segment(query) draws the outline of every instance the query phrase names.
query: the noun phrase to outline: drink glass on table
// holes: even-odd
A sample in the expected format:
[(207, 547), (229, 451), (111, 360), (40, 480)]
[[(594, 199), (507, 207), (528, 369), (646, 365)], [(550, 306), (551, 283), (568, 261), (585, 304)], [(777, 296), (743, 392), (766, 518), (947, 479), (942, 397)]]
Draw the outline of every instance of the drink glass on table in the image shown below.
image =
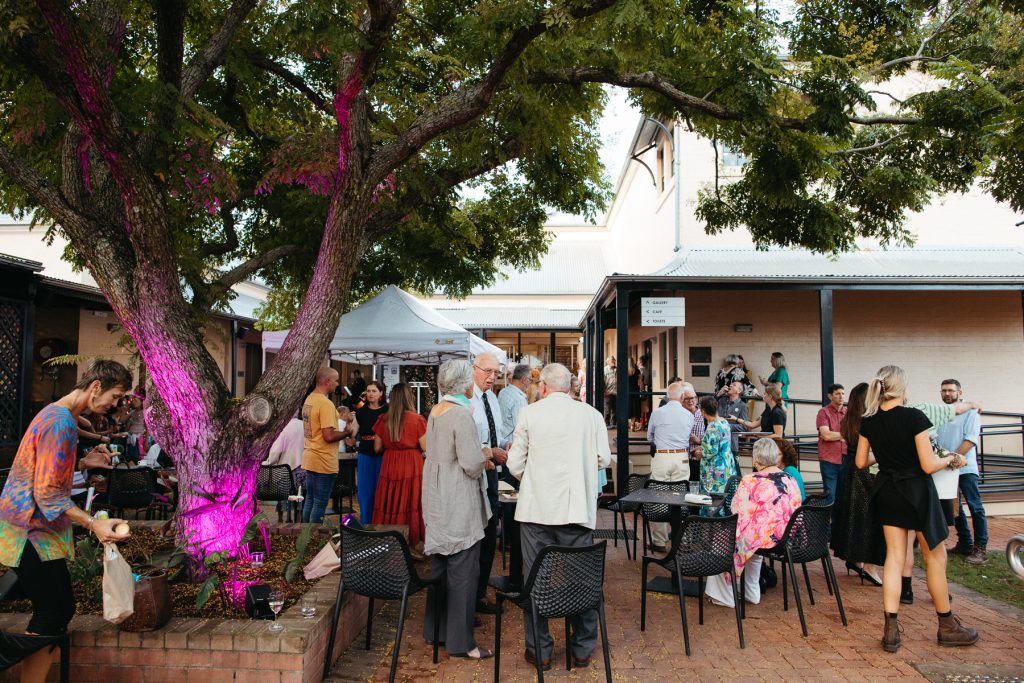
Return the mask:
[(274, 622), (268, 630), (272, 632), (278, 633), (284, 630), (284, 626), (277, 622), (277, 617), (283, 607), (284, 601), (284, 596), (282, 592), (274, 591), (270, 593), (268, 600), (268, 604), (275, 616)]
[(311, 619), (315, 616), (316, 610), (316, 605), (314, 597), (309, 595), (303, 595), (300, 600), (300, 610), (304, 619)]

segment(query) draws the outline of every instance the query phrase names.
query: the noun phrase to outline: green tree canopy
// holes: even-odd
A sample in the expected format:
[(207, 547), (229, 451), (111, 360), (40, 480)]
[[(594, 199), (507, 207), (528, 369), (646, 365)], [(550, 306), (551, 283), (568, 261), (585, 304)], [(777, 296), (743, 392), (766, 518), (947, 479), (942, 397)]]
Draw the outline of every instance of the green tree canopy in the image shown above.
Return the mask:
[[(652, 116), (675, 120), (747, 156), (743, 178), (701, 195), (697, 211), (710, 232), (746, 226), (757, 243), (801, 246), (828, 252), (850, 248), (858, 236), (905, 241), (904, 218), (938, 192), (963, 191), (979, 180), (994, 198), (1024, 210), (1024, 136), (1021, 2), (1014, 0), (802, 0), (787, 22), (754, 0), (107, 0), (0, 0), (0, 210), (29, 212), (67, 235), (80, 261), (94, 276), (153, 376), (148, 408), (151, 430), (179, 463), (187, 512), (219, 504), (214, 493), (239, 482), (251, 488), (253, 470), (298, 402), (325, 350), (348, 298), (391, 283), (458, 294), (490, 281), (500, 265), (527, 266), (543, 251), (545, 207), (593, 216), (607, 200), (596, 131), (608, 84), (630, 89), (632, 101)], [(280, 354), (245, 400), (234, 401), (202, 340), (200, 321), (237, 281), (258, 274), (279, 290), (272, 309), (295, 322)], [(228, 496), (216, 525), (241, 529), (239, 496)], [(916, 90), (892, 92), (888, 83), (911, 72), (920, 76)], [(459, 193), (466, 184), (477, 187), (470, 200)]]

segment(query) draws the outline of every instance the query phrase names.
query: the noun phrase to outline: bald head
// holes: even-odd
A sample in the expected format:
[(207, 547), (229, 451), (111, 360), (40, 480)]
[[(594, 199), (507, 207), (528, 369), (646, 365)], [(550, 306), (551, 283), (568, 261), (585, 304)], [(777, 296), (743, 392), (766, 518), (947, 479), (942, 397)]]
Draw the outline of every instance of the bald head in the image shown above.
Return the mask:
[(327, 394), (331, 393), (337, 388), (339, 376), (335, 369), (328, 367), (322, 367), (317, 370), (315, 379), (317, 391)]
[(677, 401), (682, 397), (684, 389), (682, 382), (674, 382), (667, 387), (666, 392), (666, 396), (668, 400), (673, 401), (673, 400)]

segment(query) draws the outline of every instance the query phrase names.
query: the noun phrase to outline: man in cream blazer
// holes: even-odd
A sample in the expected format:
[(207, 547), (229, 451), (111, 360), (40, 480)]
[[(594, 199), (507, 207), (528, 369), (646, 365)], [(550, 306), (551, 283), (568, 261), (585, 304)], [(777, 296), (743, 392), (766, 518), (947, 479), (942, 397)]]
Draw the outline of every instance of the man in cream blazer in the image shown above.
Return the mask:
[[(547, 545), (580, 546), (592, 544), (597, 512), (598, 472), (612, 463), (607, 432), (602, 415), (588, 404), (576, 401), (568, 394), (573, 376), (565, 366), (554, 363), (545, 366), (540, 375), (540, 400), (521, 409), (506, 464), (510, 473), (521, 481), (515, 518), (520, 524), (524, 576), (528, 576), (538, 552)], [(577, 666), (587, 666), (596, 643), (598, 613), (594, 610), (573, 619), (572, 651)], [(538, 635), (541, 653), (533, 653), (534, 637), (531, 620), (524, 617), (528, 662), (540, 655), (544, 666), (549, 666), (553, 644), (545, 619), (540, 620)]]

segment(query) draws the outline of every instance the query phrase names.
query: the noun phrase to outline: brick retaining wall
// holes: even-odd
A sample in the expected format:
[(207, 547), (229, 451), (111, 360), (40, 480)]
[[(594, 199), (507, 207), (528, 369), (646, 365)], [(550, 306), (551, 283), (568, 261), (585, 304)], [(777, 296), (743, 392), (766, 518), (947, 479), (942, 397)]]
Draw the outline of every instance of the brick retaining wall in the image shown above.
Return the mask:
[[(174, 618), (162, 629), (147, 633), (123, 633), (97, 615), (76, 615), (69, 626), (73, 634), (71, 681), (75, 683), (219, 683), (223, 681), (271, 683), (304, 683), (321, 680), (330, 624), (340, 574), (336, 571), (318, 581), (307, 594), (315, 597), (317, 609), (314, 619), (303, 619), (297, 603), (280, 614), (279, 620), (286, 630), (276, 634), (268, 631), (271, 622), (246, 619), (198, 619)], [(367, 616), (368, 600), (347, 592), (343, 602), (333, 656), (336, 660), (362, 630)], [(0, 630), (23, 633), (29, 618), (28, 614), (0, 613)], [(18, 681), (19, 666), (0, 674), (0, 681)], [(296, 533), (299, 525), (272, 525), (277, 531)], [(48, 680), (58, 681), (58, 668), (55, 664)]]
[[(77, 683), (218, 683), (222, 681), (272, 683), (304, 683), (321, 679), (331, 617), (340, 574), (335, 572), (317, 582), (309, 594), (316, 596), (317, 612), (313, 619), (302, 619), (298, 604), (281, 613), (279, 620), (286, 629), (279, 634), (268, 632), (270, 621), (173, 618), (162, 630), (146, 633), (123, 633), (97, 615), (77, 615), (69, 628), (73, 633), (71, 680)], [(368, 603), (366, 599), (349, 593), (345, 597), (334, 652), (335, 660), (361, 631), (365, 623)], [(0, 629), (15, 632), (23, 631), (30, 615), (24, 614), (0, 614)], [(0, 681), (17, 681), (16, 668), (0, 674)], [(55, 665), (49, 680), (58, 680)]]

